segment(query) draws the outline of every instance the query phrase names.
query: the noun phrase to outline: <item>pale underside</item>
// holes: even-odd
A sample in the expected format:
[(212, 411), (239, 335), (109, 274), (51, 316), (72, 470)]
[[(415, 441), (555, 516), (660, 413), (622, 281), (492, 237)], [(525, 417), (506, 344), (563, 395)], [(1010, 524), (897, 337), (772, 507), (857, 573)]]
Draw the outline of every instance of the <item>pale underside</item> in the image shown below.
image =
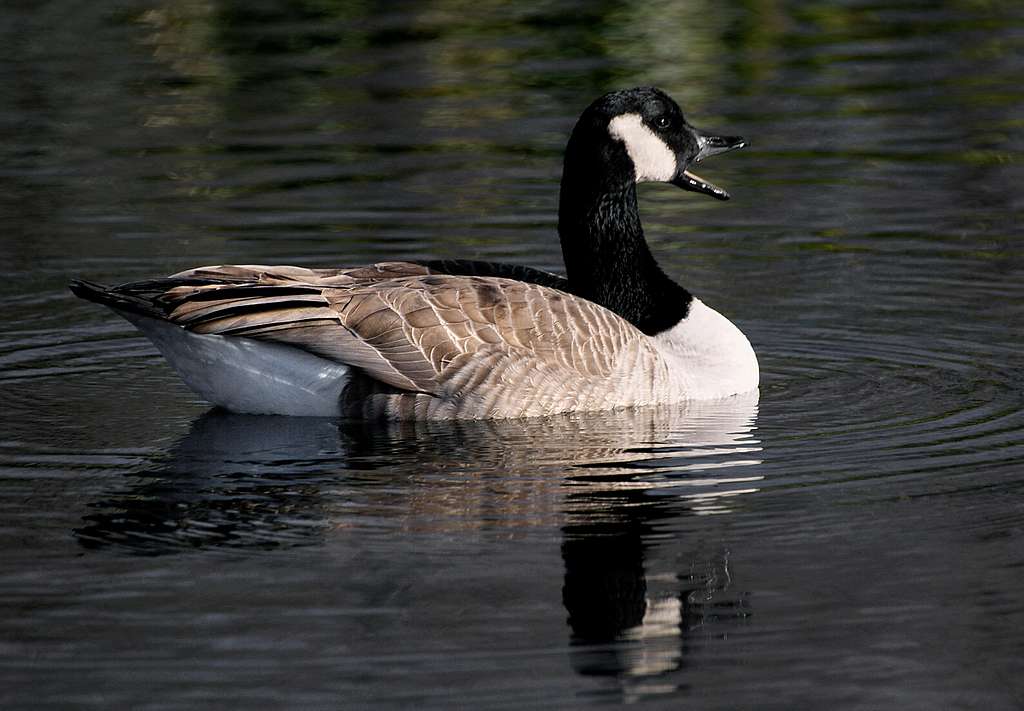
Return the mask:
[[(153, 304), (166, 320), (193, 333), (224, 337), (225, 343), (260, 342), (298, 349), (322, 359), (327, 377), (333, 364), (344, 364), (354, 369), (339, 392), (339, 414), (394, 419), (502, 418), (609, 409), (683, 400), (664, 358), (646, 335), (607, 309), (556, 289), (505, 278), (435, 274), (425, 267), (404, 263), (383, 263), (355, 269), (313, 270), (295, 267), (234, 266), (201, 268), (143, 285), (128, 285), (125, 293)], [(223, 384), (235, 399), (216, 403), (250, 412), (261, 411), (259, 393), (260, 373), (249, 372), (245, 380)], [(222, 339), (205, 339), (200, 348), (208, 356)], [(217, 401), (218, 382), (202, 389), (204, 397)], [(178, 369), (172, 347), (160, 347)], [(230, 379), (220, 362), (217, 380)], [(268, 385), (275, 373), (266, 372)]]

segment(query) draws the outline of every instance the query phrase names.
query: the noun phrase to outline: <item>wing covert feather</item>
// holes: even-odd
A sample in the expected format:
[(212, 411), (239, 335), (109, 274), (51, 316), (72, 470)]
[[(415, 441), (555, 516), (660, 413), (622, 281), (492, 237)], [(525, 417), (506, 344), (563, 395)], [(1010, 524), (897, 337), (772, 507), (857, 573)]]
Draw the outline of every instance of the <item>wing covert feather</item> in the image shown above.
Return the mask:
[(511, 416), (543, 410), (549, 400), (552, 411), (558, 411), (557, 402), (613, 397), (600, 394), (627, 380), (635, 385), (639, 367), (661, 369), (663, 364), (646, 337), (626, 321), (596, 304), (550, 287), (503, 278), (432, 274), (426, 267), (402, 263), (384, 263), (356, 269), (330, 270), (253, 266), (207, 267), (175, 275), (178, 284), (157, 297), (169, 308), (168, 319), (197, 332), (248, 337), (288, 344), (361, 369), (370, 377), (400, 390), (429, 394), (446, 402)]

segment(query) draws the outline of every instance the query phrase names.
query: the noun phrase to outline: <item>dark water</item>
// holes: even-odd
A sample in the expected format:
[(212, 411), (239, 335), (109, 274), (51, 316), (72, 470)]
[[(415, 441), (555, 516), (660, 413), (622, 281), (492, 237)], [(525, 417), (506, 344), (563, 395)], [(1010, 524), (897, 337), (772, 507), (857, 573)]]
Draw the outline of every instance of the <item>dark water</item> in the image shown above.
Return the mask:
[[(671, 2), (417, 3), (72, 0), (7, 2), (0, 17), (0, 551), (0, 703), (5, 708), (134, 708), (581, 707), (638, 701), (664, 708), (1011, 709), (1024, 707), (1024, 251), (1020, 226), (1024, 115), (1024, 14), (1014, 2)], [(664, 186), (644, 187), (641, 200), (650, 239), (666, 270), (743, 327), (759, 352), (764, 376), (759, 400), (534, 422), (391, 427), (207, 412), (127, 323), (65, 291), (69, 276), (124, 282), (209, 263), (357, 264), (384, 258), (473, 257), (560, 268), (554, 229), (562, 145), (577, 113), (600, 92), (638, 84), (659, 84), (680, 100), (696, 125), (744, 134), (754, 147), (707, 164), (706, 175), (735, 194), (725, 205)]]

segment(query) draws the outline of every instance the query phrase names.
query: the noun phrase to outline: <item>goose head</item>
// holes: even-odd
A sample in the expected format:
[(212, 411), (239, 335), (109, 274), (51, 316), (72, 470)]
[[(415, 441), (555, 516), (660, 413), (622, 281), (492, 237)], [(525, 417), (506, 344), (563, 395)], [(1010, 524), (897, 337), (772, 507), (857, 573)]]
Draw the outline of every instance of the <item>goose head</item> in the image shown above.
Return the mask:
[(665, 274), (658, 265), (644, 237), (637, 200), (638, 182), (665, 182), (722, 200), (730, 198), (726, 191), (692, 172), (692, 167), (706, 158), (747, 145), (741, 137), (714, 135), (691, 126), (676, 102), (657, 88), (636, 88), (610, 93), (598, 98), (582, 114), (568, 140), (561, 184), (558, 231), (571, 292), (606, 307), (650, 336), (668, 331), (683, 322), (690, 313), (694, 299), (688, 291)]
[(611, 192), (628, 184), (647, 182), (667, 182), (686, 190), (704, 194), (722, 200), (730, 199), (729, 193), (694, 173), (691, 168), (706, 158), (746, 146), (747, 142), (739, 136), (720, 136), (700, 130), (689, 124), (677, 103), (661, 90), (651, 87), (641, 87), (609, 93), (597, 99), (584, 111), (574, 129), (566, 149), (565, 174), (578, 184), (595, 183), (601, 192)]

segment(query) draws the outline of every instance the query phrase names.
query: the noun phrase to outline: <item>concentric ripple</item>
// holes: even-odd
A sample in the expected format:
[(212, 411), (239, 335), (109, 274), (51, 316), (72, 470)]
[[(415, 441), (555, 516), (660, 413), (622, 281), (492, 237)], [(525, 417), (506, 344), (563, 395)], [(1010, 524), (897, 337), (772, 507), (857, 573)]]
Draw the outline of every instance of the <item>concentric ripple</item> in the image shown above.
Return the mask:
[(818, 328), (804, 332), (774, 331), (767, 335), (779, 355), (769, 353), (765, 359), (766, 377), (759, 421), (762, 437), (775, 444), (766, 448), (770, 454), (777, 446), (798, 456), (790, 463), (788, 475), (806, 483), (831, 484), (876, 477), (935, 476), (975, 475), (984, 470), (998, 470), (1024, 457), (1024, 395), (1017, 384), (1021, 355), (1008, 348), (949, 338), (924, 339), (913, 335), (871, 333), (848, 328)]

